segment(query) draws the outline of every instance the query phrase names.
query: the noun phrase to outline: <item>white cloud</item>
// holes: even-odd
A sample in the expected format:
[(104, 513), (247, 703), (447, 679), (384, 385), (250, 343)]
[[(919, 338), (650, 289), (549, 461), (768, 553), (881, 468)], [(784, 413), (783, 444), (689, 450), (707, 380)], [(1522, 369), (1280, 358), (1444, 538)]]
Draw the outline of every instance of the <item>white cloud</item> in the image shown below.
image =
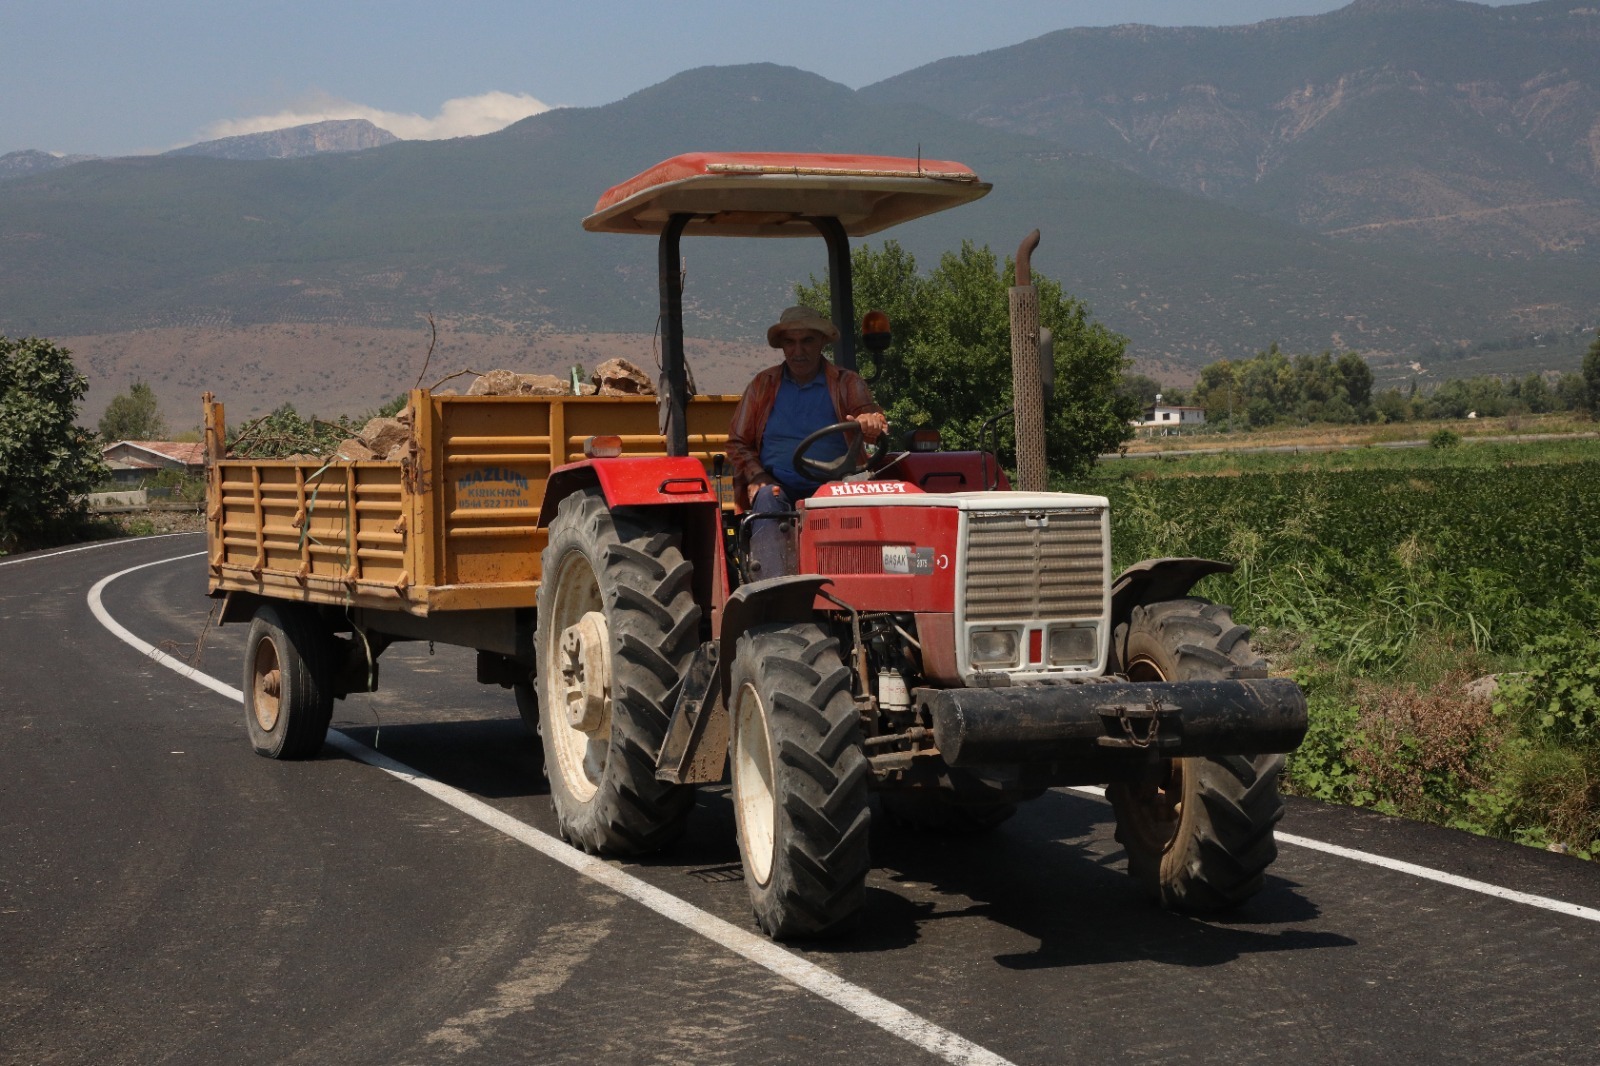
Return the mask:
[(548, 105), (529, 95), (492, 91), (475, 96), (446, 100), (436, 115), (428, 117), (412, 113), (386, 111), (321, 94), (311, 95), (276, 113), (215, 122), (204, 128), (199, 139), (205, 140), (278, 130), (322, 121), (362, 118), (404, 140), (427, 140), (478, 135), (495, 132), (520, 119), (549, 110)]

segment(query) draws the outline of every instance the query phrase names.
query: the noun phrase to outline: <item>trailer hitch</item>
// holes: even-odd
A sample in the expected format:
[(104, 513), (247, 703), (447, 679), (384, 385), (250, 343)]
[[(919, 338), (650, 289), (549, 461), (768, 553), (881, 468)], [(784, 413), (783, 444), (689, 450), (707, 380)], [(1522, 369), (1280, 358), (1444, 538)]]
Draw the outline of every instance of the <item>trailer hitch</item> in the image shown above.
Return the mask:
[[(1148, 702), (1143, 706), (1119, 705), (1102, 712), (1101, 716), (1106, 722), (1108, 735), (1097, 738), (1097, 743), (1100, 747), (1116, 749), (1159, 749), (1175, 747), (1180, 743), (1180, 737), (1173, 735), (1160, 735), (1164, 712), (1159, 694), (1150, 691)], [(1122, 735), (1118, 736), (1114, 727), (1119, 727)]]

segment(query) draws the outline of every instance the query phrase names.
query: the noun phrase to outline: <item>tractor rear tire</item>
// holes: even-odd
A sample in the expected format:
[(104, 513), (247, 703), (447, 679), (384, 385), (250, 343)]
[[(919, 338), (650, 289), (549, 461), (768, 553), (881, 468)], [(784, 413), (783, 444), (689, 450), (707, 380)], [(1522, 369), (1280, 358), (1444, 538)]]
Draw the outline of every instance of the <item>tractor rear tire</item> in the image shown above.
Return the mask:
[[(657, 781), (654, 764), (669, 721), (668, 700), (699, 643), (700, 610), (692, 592), (692, 565), (682, 556), (680, 535), (668, 514), (644, 509), (610, 509), (599, 489), (587, 489), (562, 499), (543, 554), (535, 644), (539, 667), (538, 715), (552, 803), (562, 837), (586, 852), (622, 855), (652, 853), (681, 836), (693, 798), (693, 787)], [(589, 718), (575, 724), (571, 714), (587, 707)], [(585, 704), (585, 690), (596, 696)]]
[(869, 765), (864, 754), (858, 714), (849, 690), (850, 674), (841, 661), (838, 644), (813, 623), (764, 624), (741, 635), (730, 679), (732, 790), (744, 873), (758, 926), (772, 938), (825, 937), (851, 929), (865, 904), (865, 879), (870, 866), (868, 785)]
[[(1178, 758), (1165, 761), (1156, 777), (1133, 783), (1115, 783), (1106, 790), (1116, 813), (1116, 838), (1127, 850), (1129, 875), (1163, 906), (1188, 913), (1212, 913), (1236, 906), (1258, 892), (1277, 853), (1273, 829), (1285, 811), (1276, 783), (1285, 758), (1278, 754)], [(1249, 628), (1233, 622), (1230, 608), (1191, 598), (1134, 607), (1130, 620), (1117, 628), (1114, 644), (1124, 673), (1133, 681), (1215, 680), (1266, 676), (1266, 663), (1249, 648)]]
[(257, 608), (248, 631), (243, 675), (244, 713), (252, 748), (263, 757), (286, 760), (312, 758), (322, 749), (332, 715), (332, 668), (336, 639), (316, 611), (299, 605), (264, 603)]
[(530, 680), (513, 683), (512, 689), (519, 715), (526, 731), (534, 746), (537, 755), (542, 759), (542, 741), (540, 737), (538, 702), (538, 690), (534, 682)]

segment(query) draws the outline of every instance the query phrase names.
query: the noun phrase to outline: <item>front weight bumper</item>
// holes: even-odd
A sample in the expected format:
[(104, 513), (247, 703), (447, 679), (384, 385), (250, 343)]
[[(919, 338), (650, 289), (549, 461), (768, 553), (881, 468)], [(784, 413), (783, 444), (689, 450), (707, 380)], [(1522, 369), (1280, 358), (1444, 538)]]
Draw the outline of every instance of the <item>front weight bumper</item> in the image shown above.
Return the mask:
[(917, 689), (914, 698), (930, 719), (939, 752), (950, 766), (1047, 763), (1142, 754), (1162, 758), (1291, 752), (1303, 740), (1308, 724), (1305, 696), (1292, 680), (1263, 678), (1238, 680), (1053, 684), (984, 689)]

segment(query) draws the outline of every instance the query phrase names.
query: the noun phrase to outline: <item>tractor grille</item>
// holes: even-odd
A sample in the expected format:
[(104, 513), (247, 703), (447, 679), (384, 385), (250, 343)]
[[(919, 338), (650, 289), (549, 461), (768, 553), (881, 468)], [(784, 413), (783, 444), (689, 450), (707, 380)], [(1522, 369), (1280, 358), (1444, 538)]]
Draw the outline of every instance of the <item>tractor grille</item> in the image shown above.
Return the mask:
[(967, 513), (965, 618), (968, 622), (1006, 620), (1097, 618), (1102, 614), (1106, 594), (1104, 516), (1098, 509), (1044, 512), (971, 512)]

